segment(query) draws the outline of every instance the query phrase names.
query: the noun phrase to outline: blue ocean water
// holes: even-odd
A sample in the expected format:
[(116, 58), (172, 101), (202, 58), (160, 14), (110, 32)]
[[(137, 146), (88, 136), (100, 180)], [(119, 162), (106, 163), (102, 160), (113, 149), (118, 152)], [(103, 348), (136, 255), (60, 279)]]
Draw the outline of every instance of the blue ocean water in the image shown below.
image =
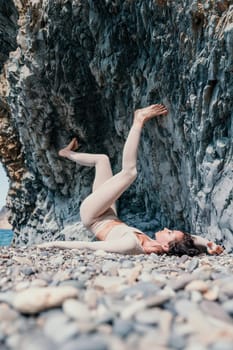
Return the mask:
[(8, 246), (10, 245), (13, 238), (13, 231), (10, 230), (0, 229), (0, 246)]

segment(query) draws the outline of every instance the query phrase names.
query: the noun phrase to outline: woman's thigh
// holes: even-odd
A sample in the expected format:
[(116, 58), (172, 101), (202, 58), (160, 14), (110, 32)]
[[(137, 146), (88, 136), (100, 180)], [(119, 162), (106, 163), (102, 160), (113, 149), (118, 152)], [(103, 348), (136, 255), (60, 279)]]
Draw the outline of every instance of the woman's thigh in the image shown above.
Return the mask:
[(99, 187), (98, 187), (96, 191), (91, 194), (85, 199), (81, 205), (80, 210), (81, 219), (84, 225), (88, 226), (92, 225), (95, 220), (104, 213), (108, 209), (112, 206), (112, 205), (130, 185), (135, 179), (135, 175), (124, 171), (120, 172), (109, 179), (103, 184)]

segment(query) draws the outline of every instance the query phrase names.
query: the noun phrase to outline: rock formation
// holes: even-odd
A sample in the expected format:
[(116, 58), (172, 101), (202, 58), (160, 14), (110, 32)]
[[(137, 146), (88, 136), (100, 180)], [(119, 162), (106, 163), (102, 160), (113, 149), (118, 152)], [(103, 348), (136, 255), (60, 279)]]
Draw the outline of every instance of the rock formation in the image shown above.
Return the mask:
[(12, 228), (8, 221), (9, 213), (6, 207), (4, 207), (0, 209), (0, 229), (4, 229), (8, 230), (8, 229), (10, 230)]
[[(1, 101), (7, 101), (5, 117), (11, 128), (15, 146), (17, 169), (13, 172), (7, 171), (13, 184), (7, 200), (11, 211), (11, 222), (16, 233), (15, 243), (30, 243), (40, 239), (65, 238), (69, 232), (80, 239), (81, 227), (78, 214), (80, 202), (89, 193), (94, 171), (58, 158), (57, 150), (74, 136), (78, 136), (81, 144), (80, 151), (105, 152), (110, 155), (114, 171), (119, 171), (121, 162), (121, 151), (129, 129), (134, 109), (157, 101), (165, 103), (169, 109), (169, 116), (149, 123), (145, 128), (140, 147), (138, 165), (139, 174), (137, 180), (119, 202), (119, 212), (121, 217), (149, 233), (164, 226), (174, 227), (222, 241), (229, 251), (233, 246), (233, 221), (232, 217), (233, 201), (232, 121), (233, 63), (233, 6), (229, 0), (209, 1), (184, 0), (180, 2), (165, 0), (102, 0), (98, 1), (90, 0), (17, 0), (8, 2), (8, 10), (1, 14), (7, 23), (3, 28), (6, 45), (0, 62), (5, 64), (1, 84), (8, 87), (2, 90)], [(1, 152), (1, 158), (7, 168), (6, 159), (11, 152), (9, 147), (7, 152)], [(18, 27), (17, 44), (13, 41)], [(12, 174), (18, 171), (20, 176), (16, 179)], [(11, 38), (6, 36), (11, 27)], [(16, 23), (16, 8), (19, 18)]]

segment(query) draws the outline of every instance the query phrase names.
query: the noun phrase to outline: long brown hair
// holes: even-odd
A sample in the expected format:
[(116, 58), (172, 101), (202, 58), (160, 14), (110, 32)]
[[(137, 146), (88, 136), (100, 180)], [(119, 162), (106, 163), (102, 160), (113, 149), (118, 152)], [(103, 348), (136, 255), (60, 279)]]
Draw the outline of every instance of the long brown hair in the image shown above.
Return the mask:
[(169, 249), (167, 253), (169, 255), (175, 255), (180, 256), (185, 255), (194, 256), (203, 253), (203, 251), (194, 244), (194, 240), (191, 235), (184, 232), (183, 231), (184, 236), (182, 240), (181, 241), (177, 241), (169, 242)]

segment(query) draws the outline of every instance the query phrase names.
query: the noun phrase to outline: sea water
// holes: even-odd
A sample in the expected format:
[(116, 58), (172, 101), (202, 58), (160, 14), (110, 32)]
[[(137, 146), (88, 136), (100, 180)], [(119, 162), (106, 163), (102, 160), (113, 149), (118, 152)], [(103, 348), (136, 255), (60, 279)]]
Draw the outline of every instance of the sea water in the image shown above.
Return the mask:
[(10, 245), (13, 238), (13, 232), (12, 230), (0, 229), (0, 246), (8, 246)]

